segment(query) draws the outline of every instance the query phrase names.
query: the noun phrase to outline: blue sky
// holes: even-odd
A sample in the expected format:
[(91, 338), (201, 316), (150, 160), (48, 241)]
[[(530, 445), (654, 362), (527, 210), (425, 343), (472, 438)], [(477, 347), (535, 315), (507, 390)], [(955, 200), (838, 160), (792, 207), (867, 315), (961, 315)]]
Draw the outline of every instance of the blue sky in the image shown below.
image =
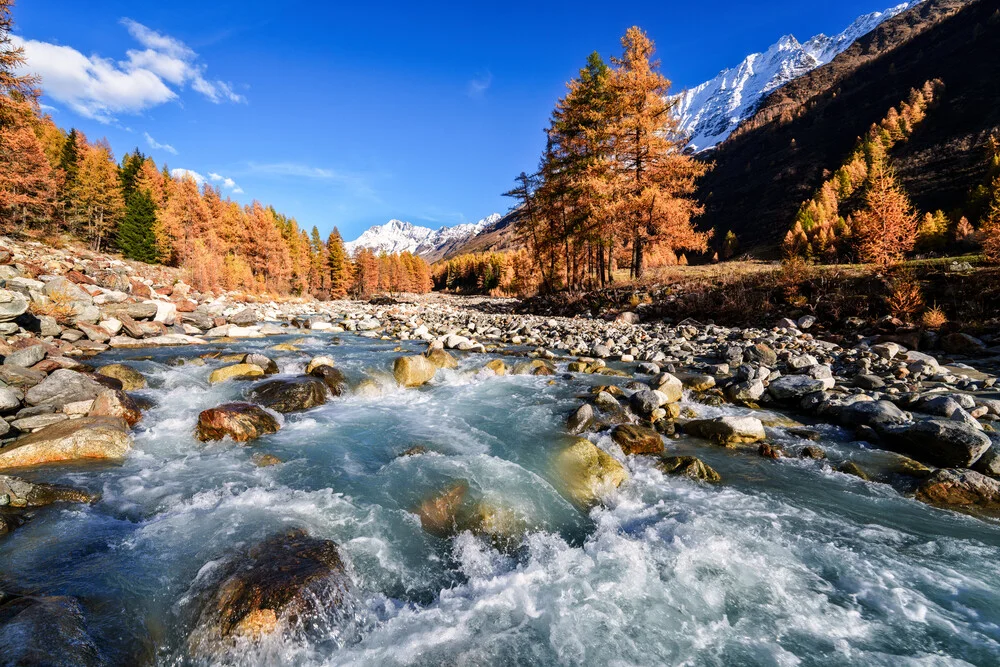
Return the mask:
[(860, 14), (886, 8), (892, 0), (842, 0), (835, 2), (705, 0), (649, 3), (565, 2), (431, 3), (286, 1), (282, 3), (207, 1), (139, 2), (59, 0), (20, 0), (15, 8), (16, 34), (28, 42), (33, 66), (48, 73), (46, 105), (60, 126), (81, 128), (91, 139), (107, 136), (118, 156), (136, 146), (172, 168), (188, 169), (213, 180), (238, 201), (260, 200), (326, 234), (336, 224), (348, 240), (368, 227), (394, 217), (433, 227), (475, 221), (510, 204), (501, 195), (518, 172), (533, 169), (544, 143), (542, 132), (553, 104), (593, 49), (607, 56), (619, 53), (619, 38), (629, 25), (641, 25), (656, 42), (664, 71), (677, 90), (696, 85), (791, 32), (802, 41), (819, 32), (838, 33)]

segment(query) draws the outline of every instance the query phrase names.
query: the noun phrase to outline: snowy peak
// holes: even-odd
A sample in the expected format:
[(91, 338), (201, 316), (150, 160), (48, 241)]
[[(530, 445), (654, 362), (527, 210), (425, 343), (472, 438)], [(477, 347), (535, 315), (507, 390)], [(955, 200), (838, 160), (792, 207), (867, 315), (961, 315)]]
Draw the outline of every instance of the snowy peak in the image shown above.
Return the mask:
[(753, 114), (761, 100), (777, 88), (806, 73), (829, 62), (859, 38), (875, 29), (883, 22), (919, 4), (923, 0), (912, 0), (880, 12), (875, 12), (859, 17), (844, 32), (832, 37), (820, 34), (801, 44), (793, 35), (783, 36), (765, 52), (752, 54), (736, 67), (723, 71), (713, 79), (675, 96), (676, 111), (681, 121), (681, 130), (691, 137), (689, 147), (696, 151), (710, 149), (728, 137), (741, 122)]
[(394, 219), (382, 225), (373, 226), (367, 230), (356, 240), (345, 243), (345, 247), (350, 254), (361, 248), (370, 249), (377, 253), (392, 253), (409, 252), (419, 255), (431, 255), (446, 245), (466, 240), (475, 236), (501, 219), (499, 214), (495, 213), (475, 223), (467, 223), (435, 230), (408, 222)]

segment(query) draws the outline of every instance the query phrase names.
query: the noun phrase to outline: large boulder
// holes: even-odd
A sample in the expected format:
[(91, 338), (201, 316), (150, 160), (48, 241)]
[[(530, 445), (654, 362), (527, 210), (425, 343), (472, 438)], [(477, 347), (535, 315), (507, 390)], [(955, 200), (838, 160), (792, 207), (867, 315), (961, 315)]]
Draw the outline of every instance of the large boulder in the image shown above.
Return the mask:
[(16, 508), (29, 508), (46, 506), (58, 502), (67, 502), (90, 503), (95, 502), (99, 496), (86, 491), (66, 486), (54, 485), (42, 483), (35, 483), (19, 478), (4, 475), (0, 475), (0, 506), (8, 506)]
[(347, 390), (347, 381), (345, 376), (339, 369), (326, 365), (322, 365), (314, 367), (308, 374), (323, 381), (332, 396), (340, 396)]
[(94, 399), (104, 390), (105, 386), (90, 376), (68, 369), (58, 369), (53, 372), (45, 379), (27, 391), (25, 397), (26, 402), (30, 405), (52, 405), (59, 406), (69, 403)]
[(664, 447), (660, 434), (653, 429), (632, 424), (623, 424), (615, 427), (611, 433), (611, 437), (621, 448), (626, 455), (641, 454), (658, 454), (662, 452)]
[(415, 512), (420, 519), (422, 528), (432, 535), (443, 538), (458, 532), (460, 524), (464, 523), (464, 519), (459, 515), (469, 489), (468, 483), (458, 482), (444, 490), (425, 499), (415, 508)]
[(454, 369), (458, 367), (458, 362), (456, 358), (442, 348), (430, 348), (425, 354), (428, 360), (438, 368), (447, 369)]
[(123, 391), (132, 391), (144, 389), (148, 386), (145, 377), (133, 367), (123, 364), (111, 364), (98, 369), (97, 373), (103, 376), (114, 378), (121, 381)]
[(80, 302), (88, 304), (92, 302), (92, 297), (82, 288), (64, 277), (57, 277), (45, 283), (44, 290), (45, 295), (57, 302), (66, 303)]
[(213, 568), (205, 568), (194, 586), (207, 592), (197, 613), (197, 621), (189, 642), (191, 652), (202, 659), (223, 660), (221, 655), (236, 649), (244, 659), (245, 642), (258, 640), (277, 631), (297, 632), (332, 611), (344, 602), (350, 584), (336, 544), (331, 541), (310, 537), (304, 530), (293, 530), (274, 536)]
[(281, 413), (287, 413), (301, 411), (327, 403), (328, 394), (325, 383), (321, 379), (310, 377), (304, 377), (287, 380), (273, 380), (256, 386), (247, 392), (247, 398), (254, 402)]
[(395, 360), (393, 369), (394, 377), (399, 384), (406, 387), (417, 387), (431, 381), (439, 368), (424, 355), (401, 356)]
[(820, 392), (826, 388), (826, 384), (823, 380), (804, 375), (791, 375), (780, 377), (770, 383), (767, 391), (776, 399), (785, 401), (798, 399), (809, 394)]
[(984, 509), (993, 511), (1000, 510), (1000, 481), (971, 470), (941, 469), (934, 473), (919, 486), (916, 495), (917, 499), (930, 504)]
[(653, 380), (652, 386), (666, 398), (665, 403), (675, 403), (681, 401), (683, 394), (683, 383), (679, 378), (669, 373), (662, 373)]
[(664, 457), (657, 462), (657, 466), (664, 474), (683, 476), (712, 483), (721, 482), (721, 477), (716, 471), (696, 457), (690, 456), (676, 456), (674, 457)]
[(22, 315), (27, 312), (29, 305), (27, 299), (19, 293), (4, 289), (0, 289), (0, 323), (13, 321)]
[(85, 417), (79, 419), (62, 421), (17, 440), (8, 447), (0, 451), (0, 469), (24, 467), (55, 463), (78, 463), (90, 460), (102, 460), (116, 462), (122, 461), (131, 449), (133, 441), (124, 420), (111, 417)]
[(259, 406), (243, 402), (233, 402), (200, 412), (196, 432), (197, 438), (202, 442), (222, 440), (227, 436), (238, 442), (247, 442), (263, 435), (278, 432), (280, 425), (274, 416)]
[(911, 424), (884, 428), (881, 433), (888, 444), (901, 453), (927, 464), (944, 468), (967, 468), (973, 465), (990, 447), (992, 443), (988, 436), (969, 425), (955, 421), (934, 419)]
[(730, 415), (711, 419), (693, 420), (684, 424), (684, 429), (688, 434), (710, 440), (728, 447), (755, 443), (764, 440), (766, 436), (762, 422), (756, 418), (748, 416), (734, 416)]
[(564, 492), (570, 501), (578, 507), (585, 509), (599, 503), (601, 499), (628, 479), (627, 472), (621, 463), (589, 441), (581, 438), (557, 454), (555, 460), (555, 469), (561, 479)]
[(4, 365), (21, 367), (22, 368), (29, 368), (33, 366), (44, 359), (47, 353), (44, 345), (38, 344), (32, 345), (13, 351), (5, 357), (3, 361)]
[(905, 424), (911, 421), (911, 415), (903, 411), (894, 404), (888, 401), (856, 401), (839, 409), (839, 417), (842, 423), (851, 426), (867, 426), (875, 428)]
[(108, 664), (101, 654), (96, 644), (87, 631), (83, 609), (76, 599), (69, 597), (42, 597), (5, 595), (0, 592), (0, 664), (6, 666), (96, 667)]

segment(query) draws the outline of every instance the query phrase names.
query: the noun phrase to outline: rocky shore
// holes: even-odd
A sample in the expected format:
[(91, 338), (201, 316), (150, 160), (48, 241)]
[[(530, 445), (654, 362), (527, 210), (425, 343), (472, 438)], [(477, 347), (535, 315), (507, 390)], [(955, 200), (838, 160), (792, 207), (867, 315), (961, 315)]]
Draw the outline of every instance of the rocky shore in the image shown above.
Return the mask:
[[(301, 377), (269, 378), (279, 370), (274, 360), (257, 351), (224, 356), (197, 347), (299, 332), (421, 342), (426, 352), (395, 357), (392, 372), (399, 386), (415, 389), (431, 381), (441, 368), (455, 368), (461, 355), (503, 355), (482, 359), (482, 373), (548, 375), (557, 383), (582, 374), (606, 376), (566, 419), (567, 444), (553, 457), (565, 497), (584, 512), (629, 478), (622, 463), (585, 436), (607, 433), (625, 456), (653, 456), (660, 471), (717, 484), (726, 480), (695, 456), (671, 456), (665, 442), (682, 436), (741, 451), (752, 457), (826, 459), (815, 426), (832, 423), (849, 430), (855, 439), (896, 455), (890, 469), (867, 469), (850, 460), (826, 461), (834, 469), (867, 480), (886, 482), (924, 502), (988, 516), (1000, 511), (1000, 395), (982, 360), (1000, 359), (1000, 342), (953, 333), (937, 357), (918, 351), (891, 334), (829, 340), (813, 334), (815, 322), (806, 317), (755, 330), (695, 322), (643, 322), (631, 311), (610, 319), (561, 318), (511, 314), (498, 302), (431, 295), (369, 302), (244, 302), (228, 296), (198, 294), (175, 275), (150, 276), (119, 260), (85, 253), (50, 253), (0, 240), (0, 535), (15, 530), (42, 507), (59, 502), (95, 502), (94, 496), (72, 488), (31, 483), (20, 476), (41, 466), (121, 462), (133, 447), (132, 428), (143, 419), (145, 377), (127, 364), (100, 364), (98, 354), (114, 348), (178, 347), (177, 363), (224, 363), (213, 370), (209, 383), (249, 380), (243, 400), (203, 411), (191, 430), (204, 442), (228, 439), (244, 444), (281, 429), (280, 415), (306, 410), (346, 393), (374, 395), (382, 389), (372, 378), (350, 386), (332, 356), (311, 357)], [(214, 653), (234, 640), (272, 632), (288, 608), (294, 616), (313, 612), (315, 582), (338, 582), (323, 598), (336, 607), (350, 586), (335, 545), (295, 531), (230, 558), (240, 566), (217, 575), (199, 612), (190, 650)], [(444, 537), (467, 529), (507, 548), (528, 528), (497, 506), (466, 506), (466, 487), (447, 488), (413, 509), (428, 533)], [(0, 649), (8, 650), (11, 633), (57, 627), (82, 664), (96, 664), (75, 600), (0, 594)], [(702, 416), (698, 407), (738, 406), (740, 414)], [(288, 564), (278, 579), (267, 574), (276, 559)], [(779, 443), (771, 436), (778, 425), (790, 436)], [(294, 342), (274, 345), (278, 352), (296, 352)], [(258, 465), (278, 463), (263, 456)]]

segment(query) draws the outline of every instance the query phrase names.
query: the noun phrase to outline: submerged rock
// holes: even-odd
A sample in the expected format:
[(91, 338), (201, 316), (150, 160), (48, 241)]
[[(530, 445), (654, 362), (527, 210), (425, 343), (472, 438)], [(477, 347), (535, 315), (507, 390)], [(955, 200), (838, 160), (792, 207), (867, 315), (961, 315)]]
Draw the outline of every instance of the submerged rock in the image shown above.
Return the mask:
[(22, 467), (65, 462), (77, 463), (89, 460), (100, 460), (121, 462), (132, 448), (132, 437), (128, 432), (125, 420), (111, 417), (85, 417), (77, 420), (67, 420), (40, 430), (16, 441), (10, 446), (0, 452), (0, 469)]
[(942, 469), (934, 473), (919, 486), (916, 495), (917, 499), (930, 504), (986, 509), (995, 511), (1000, 509), (1000, 481), (970, 470)]
[(0, 475), (0, 506), (7, 506), (17, 508), (28, 508), (45, 506), (58, 502), (93, 503), (100, 497), (96, 495), (83, 490), (65, 486), (31, 482), (23, 479), (4, 475)]
[(419, 517), (424, 530), (432, 535), (443, 538), (451, 535), (458, 531), (460, 522), (459, 511), (469, 490), (468, 483), (461, 482), (453, 485), (444, 491), (436, 494), (420, 503), (415, 512)]
[(439, 368), (423, 355), (402, 356), (395, 360), (393, 370), (394, 377), (399, 384), (406, 387), (417, 387), (427, 383), (433, 378)]
[(102, 657), (97, 645), (87, 631), (83, 608), (76, 599), (69, 597), (4, 596), (0, 593), (0, 665), (62, 667), (95, 667), (108, 664)]
[(696, 457), (690, 456), (678, 456), (676, 457), (665, 457), (657, 462), (657, 467), (666, 474), (675, 475), (681, 475), (711, 483), (721, 482), (721, 476), (712, 468)]
[(97, 373), (101, 375), (119, 380), (124, 391), (129, 391), (140, 390), (146, 388), (147, 384), (145, 377), (138, 371), (130, 366), (123, 364), (112, 364), (98, 369)]
[(563, 489), (569, 499), (579, 507), (585, 509), (599, 503), (602, 497), (619, 486), (628, 479), (627, 471), (617, 460), (586, 439), (580, 438), (557, 454), (555, 460), (555, 468), (563, 483)]
[(311, 537), (304, 530), (293, 530), (272, 537), (227, 561), (207, 575), (214, 580), (207, 586), (211, 591), (201, 607), (196, 626), (189, 642), (192, 653), (199, 656), (210, 656), (234, 647), (237, 640), (257, 640), (283, 627), (299, 629), (307, 627), (318, 618), (336, 611), (345, 600), (349, 583), (337, 546), (334, 542)]
[(306, 377), (287, 380), (273, 380), (254, 387), (246, 394), (250, 400), (281, 413), (288, 413), (309, 409), (326, 403), (328, 394), (325, 383), (317, 378)]
[(274, 416), (259, 406), (243, 402), (232, 402), (199, 413), (196, 436), (202, 442), (223, 440), (226, 436), (237, 442), (247, 442), (263, 435), (278, 432), (280, 425)]
[(507, 367), (503, 360), (499, 359), (494, 359), (487, 363), (484, 368), (491, 371), (498, 376), (505, 376), (507, 373)]
[(312, 370), (308, 371), (308, 375), (319, 379), (323, 381), (332, 396), (340, 396), (347, 390), (347, 382), (345, 377), (340, 370), (329, 365), (316, 365)]
[(762, 422), (757, 418), (746, 416), (725, 416), (712, 419), (692, 420), (683, 425), (685, 432), (727, 446), (733, 446), (756, 443), (763, 440), (766, 436)]
[(641, 454), (657, 454), (662, 452), (664, 447), (660, 434), (653, 429), (631, 424), (623, 424), (615, 427), (611, 433), (611, 437), (621, 448), (626, 455)]

